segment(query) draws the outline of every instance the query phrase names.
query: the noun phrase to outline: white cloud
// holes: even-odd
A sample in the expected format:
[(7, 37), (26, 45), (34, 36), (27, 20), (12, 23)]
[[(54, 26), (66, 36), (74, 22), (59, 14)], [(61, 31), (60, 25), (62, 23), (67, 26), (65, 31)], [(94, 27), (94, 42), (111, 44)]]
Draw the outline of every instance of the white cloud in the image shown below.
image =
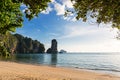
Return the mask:
[(48, 8), (40, 13), (44, 14), (49, 14), (52, 10), (52, 9), (49, 5)]
[[(56, 0), (51, 0), (51, 2), (46, 10), (41, 12), (43, 14), (48, 14), (52, 11), (54, 11), (52, 10), (56, 11), (56, 15), (61, 16), (61, 17), (63, 20), (72, 21), (76, 21), (75, 16), (75, 15), (71, 13), (66, 17), (64, 15), (66, 10), (69, 9), (73, 9), (73, 5), (71, 1), (72, 0), (60, 0), (59, 2)], [(51, 7), (52, 4), (53, 7)]]
[(74, 14), (70, 13), (71, 14), (66, 17), (65, 16), (61, 17), (65, 20), (74, 22), (77, 21), (77, 20)]
[(105, 40), (97, 41), (97, 39), (94, 43), (92, 42), (93, 43), (89, 42), (89, 44), (87, 41), (87, 43), (79, 41), (76, 40), (76, 43), (72, 44), (74, 43), (66, 45), (65, 43), (64, 45), (58, 44), (60, 45), (58, 46), (63, 48), (69, 52), (120, 52), (119, 45), (120, 45), (120, 41), (115, 39), (108, 39), (110, 40)]
[(62, 4), (66, 6), (68, 8), (73, 8), (73, 2), (72, 4), (71, 0), (62, 0)]
[[(51, 2), (52, 3), (48, 4), (48, 8), (40, 13), (44, 14), (48, 14), (52, 11), (54, 11), (52, 10), (56, 11), (56, 15), (61, 16), (62, 16), (62, 19), (65, 20), (70, 21), (74, 21), (72, 22), (76, 21), (75, 16), (75, 15), (71, 13), (72, 14), (69, 14), (66, 18), (64, 15), (66, 10), (69, 9), (73, 9), (73, 2), (72, 4), (71, 0), (60, 0), (59, 2), (56, 0), (51, 0)], [(26, 10), (29, 8), (24, 4), (21, 5), (23, 14), (25, 11)], [(52, 4), (53, 7), (51, 7)], [(30, 11), (27, 12), (30, 13)]]
[(77, 21), (76, 17), (74, 17), (70, 20), (74, 22)]
[(52, 3), (56, 1), (55, 0), (51, 0)]
[(65, 11), (65, 6), (60, 4), (60, 3), (55, 2), (54, 5), (54, 10), (55, 10), (57, 15), (64, 15)]
[(60, 34), (54, 33), (47, 33), (51, 36), (58, 36)]
[(105, 25), (108, 26), (110, 27), (97, 27), (96, 25), (83, 26), (79, 25), (66, 25), (63, 30), (64, 30), (63, 33), (64, 31), (64, 35), (60, 36), (59, 40), (60, 39), (68, 38), (79, 37), (84, 36), (88, 36), (92, 38), (94, 37), (99, 38), (114, 38), (117, 34), (117, 29), (111, 29), (110, 26), (109, 25)]
[(57, 15), (62, 15), (62, 17), (64, 20), (71, 21), (76, 21), (75, 16), (75, 15), (71, 13), (66, 17), (64, 15), (66, 10), (73, 9), (73, 2), (72, 4), (71, 0), (61, 0), (61, 4), (56, 1), (55, 0), (53, 4), (54, 6), (54, 10), (55, 10)]
[(70, 38), (77, 37), (85, 35), (88, 35), (89, 33), (89, 35), (94, 33), (98, 31), (97, 30), (89, 28), (90, 27), (84, 28), (86, 27), (76, 26), (66, 26), (64, 30), (65, 30), (64, 33), (64, 35), (59, 38)]
[(90, 26), (86, 25), (82, 26), (82, 24), (76, 24), (72, 25), (65, 25), (64, 29), (63, 30), (63, 35), (61, 36), (59, 36), (59, 41), (62, 41), (59, 44), (60, 49), (61, 47), (69, 52), (120, 52), (119, 45), (120, 45), (120, 41), (116, 39), (117, 33), (118, 30), (116, 29), (111, 28), (109, 24), (107, 25), (102, 26), (102, 25), (99, 27), (95, 25), (88, 25)]

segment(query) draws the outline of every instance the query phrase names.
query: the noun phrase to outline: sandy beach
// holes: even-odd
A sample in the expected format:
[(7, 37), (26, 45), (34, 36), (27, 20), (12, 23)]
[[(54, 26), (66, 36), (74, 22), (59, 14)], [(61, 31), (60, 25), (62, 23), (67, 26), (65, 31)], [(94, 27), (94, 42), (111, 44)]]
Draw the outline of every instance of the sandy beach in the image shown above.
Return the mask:
[(41, 66), (35, 65), (25, 64), (10, 62), (6, 62), (0, 61), (0, 80), (120, 80), (120, 77), (119, 77), (112, 75), (107, 74), (97, 73), (90, 71), (82, 70), (78, 70), (66, 68), (54, 67), (45, 66)]

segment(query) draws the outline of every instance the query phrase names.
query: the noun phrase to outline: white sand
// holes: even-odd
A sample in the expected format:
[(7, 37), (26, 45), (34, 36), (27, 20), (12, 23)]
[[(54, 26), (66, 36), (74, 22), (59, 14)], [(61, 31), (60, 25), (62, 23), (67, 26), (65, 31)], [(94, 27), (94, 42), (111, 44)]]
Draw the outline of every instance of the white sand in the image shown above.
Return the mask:
[(84, 70), (79, 70), (64, 68), (54, 67), (42, 66), (32, 65), (26, 64), (22, 64), (11, 62), (6, 62), (0, 61), (0, 80), (120, 80), (120, 77), (115, 76), (106, 74), (97, 73)]

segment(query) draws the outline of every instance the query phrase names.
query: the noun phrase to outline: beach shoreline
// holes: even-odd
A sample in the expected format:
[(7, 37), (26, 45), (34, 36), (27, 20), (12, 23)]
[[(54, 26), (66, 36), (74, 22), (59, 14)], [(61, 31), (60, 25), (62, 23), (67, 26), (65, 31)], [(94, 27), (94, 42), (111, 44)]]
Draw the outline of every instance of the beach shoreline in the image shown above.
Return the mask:
[(10, 62), (0, 61), (0, 80), (120, 80), (120, 77), (114, 75), (102, 73), (96, 72), (89, 70), (79, 69), (78, 71), (78, 69), (59, 67), (50, 66), (40, 65), (25, 64), (21, 63)]

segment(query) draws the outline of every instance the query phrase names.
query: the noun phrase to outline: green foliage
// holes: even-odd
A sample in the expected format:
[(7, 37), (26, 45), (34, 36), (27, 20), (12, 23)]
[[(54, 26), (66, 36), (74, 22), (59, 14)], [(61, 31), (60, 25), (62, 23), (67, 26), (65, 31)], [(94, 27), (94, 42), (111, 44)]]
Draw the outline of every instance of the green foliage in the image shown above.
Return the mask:
[[(48, 4), (49, 1), (50, 3), (50, 0), (0, 0), (0, 9), (1, 7), (0, 12), (0, 43), (3, 43), (1, 44), (0, 45), (1, 54), (7, 54), (8, 56), (8, 52), (14, 53), (13, 52), (17, 44), (17, 42), (15, 41), (17, 41), (15, 37), (8, 33), (6, 32), (14, 32), (16, 29), (17, 28), (22, 26), (23, 18), (22, 20), (23, 15), (20, 9), (21, 4), (25, 4), (26, 5), (28, 9), (25, 10), (26, 19), (27, 17), (30, 21), (34, 16), (38, 16), (38, 13), (46, 9), (46, 8)], [(24, 41), (23, 44), (25, 44)]]
[(15, 29), (15, 28), (23, 26), (22, 25), (22, 20), (23, 22), (22, 18), (22, 14), (19, 8), (20, 7), (20, 3), (18, 2), (16, 2), (16, 3), (11, 0), (0, 0), (0, 9), (1, 7), (0, 12), (0, 33), (4, 34), (5, 33), (8, 31), (13, 31), (14, 33)]
[(17, 39), (13, 36), (11, 35), (13, 34), (7, 33), (5, 34), (0, 34), (0, 54), (5, 57), (7, 58), (13, 53), (15, 48), (16, 48), (17, 43)]
[[(14, 32), (17, 27), (21, 27), (22, 25), (23, 20), (22, 17), (22, 13), (20, 9), (20, 5), (23, 4), (25, 4), (27, 7), (26, 11), (25, 9), (25, 13), (26, 19), (27, 17), (30, 21), (34, 16), (38, 16), (38, 12), (39, 13), (44, 10), (45, 10), (48, 5), (48, 3), (51, 1), (49, 0), (0, 0), (0, 9), (1, 7), (0, 12), (0, 33), (4, 34), (5, 33), (8, 31), (10, 31)], [(82, 18), (84, 22), (85, 21), (87, 20), (88, 12), (91, 18), (95, 18), (97, 21), (97, 23), (103, 23), (101, 22), (107, 23), (112, 22), (113, 27), (118, 27), (116, 28), (120, 29), (120, 0), (72, 0), (70, 1), (75, 2), (74, 7), (75, 11), (71, 11), (77, 14), (76, 19), (78, 20)]]
[(1, 44), (0, 45), (0, 56), (2, 56), (6, 58), (9, 58), (10, 56), (10, 54), (6, 48), (6, 47)]
[(37, 16), (39, 12), (40, 12), (46, 9), (46, 8), (48, 4), (49, 1), (50, 3), (50, 0), (0, 0), (0, 9), (1, 7), (0, 12), (0, 33), (3, 34), (4, 34), (8, 31), (12, 31), (13, 33), (16, 29), (17, 28), (22, 26), (23, 19), (21, 18), (23, 17), (22, 14), (21, 10), (20, 9), (20, 5), (23, 4), (24, 4), (29, 8), (25, 10), (26, 19), (27, 17), (30, 21), (34, 16)]
[(21, 2), (25, 4), (25, 5), (29, 8), (25, 10), (26, 19), (27, 17), (30, 21), (34, 16), (38, 16), (38, 12), (39, 13), (44, 10), (45, 10), (48, 5), (48, 2), (50, 2), (50, 0), (21, 0)]
[(75, 11), (73, 12), (77, 14), (76, 18), (77, 20), (82, 19), (84, 20), (82, 21), (86, 21), (87, 20), (87, 16), (90, 15), (91, 18), (93, 18), (97, 19), (97, 23), (103, 23), (101, 22), (106, 23), (112, 22), (112, 26), (117, 28), (120, 29), (120, 0), (70, 0), (74, 2), (75, 2), (74, 7)]

